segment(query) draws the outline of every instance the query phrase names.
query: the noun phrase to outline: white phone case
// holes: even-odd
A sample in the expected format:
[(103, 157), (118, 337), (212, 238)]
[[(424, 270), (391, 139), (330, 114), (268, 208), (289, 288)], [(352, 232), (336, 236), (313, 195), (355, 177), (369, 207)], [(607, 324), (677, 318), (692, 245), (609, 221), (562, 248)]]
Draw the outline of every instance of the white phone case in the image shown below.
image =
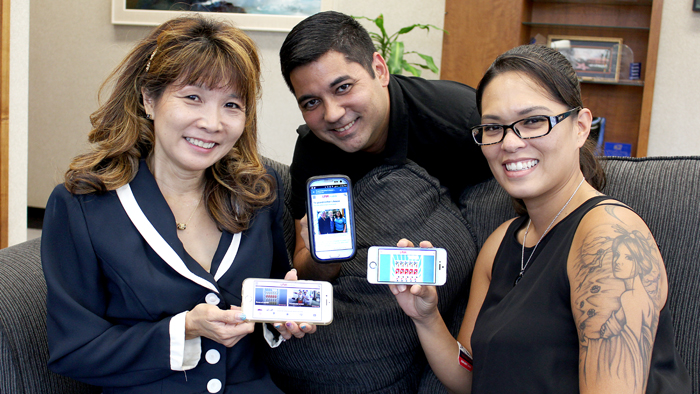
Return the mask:
[(248, 321), (263, 322), (284, 322), (288, 321), (312, 323), (318, 325), (326, 325), (331, 323), (333, 319), (333, 287), (329, 282), (321, 281), (309, 281), (303, 280), (293, 281), (259, 278), (249, 278), (243, 281), (241, 307)]
[(446, 282), (447, 264), (447, 253), (445, 249), (439, 248), (406, 248), (373, 246), (368, 249), (367, 272), (367, 280), (373, 284), (416, 284), (440, 286)]

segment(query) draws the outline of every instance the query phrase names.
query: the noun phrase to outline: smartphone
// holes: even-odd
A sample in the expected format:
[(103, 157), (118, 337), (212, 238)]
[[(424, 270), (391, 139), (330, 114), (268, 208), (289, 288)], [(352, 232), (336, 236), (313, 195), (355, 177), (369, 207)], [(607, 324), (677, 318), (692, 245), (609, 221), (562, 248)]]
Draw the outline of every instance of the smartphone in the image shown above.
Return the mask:
[(368, 252), (367, 279), (372, 284), (416, 284), (440, 286), (445, 284), (447, 268), (447, 253), (445, 249), (439, 248), (407, 248), (372, 246)]
[(257, 322), (284, 322), (288, 321), (313, 323), (319, 325), (326, 325), (331, 323), (333, 319), (333, 288), (329, 282), (299, 280), (293, 281), (257, 278), (249, 278), (243, 281), (242, 290), (242, 311), (246, 314), (247, 320)]
[(329, 175), (309, 178), (307, 182), (307, 213), (310, 250), (312, 258), (316, 261), (322, 263), (328, 263), (339, 262), (352, 259), (356, 253), (354, 215), (351, 183), (349, 178), (344, 175)]

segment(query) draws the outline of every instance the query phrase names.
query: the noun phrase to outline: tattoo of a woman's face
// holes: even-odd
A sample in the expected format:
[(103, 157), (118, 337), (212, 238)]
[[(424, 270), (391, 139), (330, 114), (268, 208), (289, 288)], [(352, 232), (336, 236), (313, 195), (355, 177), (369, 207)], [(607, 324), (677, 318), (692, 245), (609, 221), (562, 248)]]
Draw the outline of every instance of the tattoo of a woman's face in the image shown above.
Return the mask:
[(615, 210), (625, 208), (606, 206), (606, 213), (615, 219), (616, 224), (596, 227), (585, 236), (578, 258), (573, 265), (572, 276), (572, 305), (580, 340), (581, 353), (580, 368), (587, 387), (606, 387), (610, 382), (629, 384), (630, 393), (642, 391), (646, 381), (653, 342), (657, 327), (661, 296), (659, 292), (661, 261), (656, 244), (651, 234), (646, 230), (646, 234), (627, 225), (615, 215)]

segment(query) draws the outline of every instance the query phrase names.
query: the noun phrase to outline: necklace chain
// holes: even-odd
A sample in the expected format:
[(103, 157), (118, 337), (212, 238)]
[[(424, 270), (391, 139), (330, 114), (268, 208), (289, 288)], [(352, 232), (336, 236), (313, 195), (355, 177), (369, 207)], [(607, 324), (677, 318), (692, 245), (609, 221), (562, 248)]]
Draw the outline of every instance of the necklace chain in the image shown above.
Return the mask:
[(526, 262), (524, 258), (526, 240), (531, 222), (531, 219), (528, 220), (528, 224), (526, 228), (522, 245), (521, 260), (521, 268), (519, 274), (515, 279), (514, 286), (522, 279), (524, 272), (528, 265), (531, 259), (534, 254), (536, 249), (541, 241), (551, 228), (557, 219), (572, 200), (585, 180), (585, 178), (581, 180), (581, 181), (571, 196), (554, 218), (546, 229), (542, 234), (537, 242), (534, 247)]
[[(192, 218), (200, 205), (204, 194), (202, 193), (195, 207), (188, 218), (185, 222), (178, 222), (176, 218), (176, 226), (178, 230), (186, 230), (187, 226), (187, 222), (188, 224)], [(152, 172), (154, 179), (159, 187), (163, 186), (172, 191), (175, 192), (175, 190), (167, 185), (159, 183), (155, 175), (152, 170)], [(150, 164), (149, 166), (149, 170), (151, 168)]]
[(198, 208), (202, 200), (203, 196), (203, 194), (202, 194), (196, 205), (194, 209), (187, 220), (184, 222), (177, 222), (177, 229), (180, 230), (184, 230), (187, 228), (187, 224), (192, 218), (194, 214)]

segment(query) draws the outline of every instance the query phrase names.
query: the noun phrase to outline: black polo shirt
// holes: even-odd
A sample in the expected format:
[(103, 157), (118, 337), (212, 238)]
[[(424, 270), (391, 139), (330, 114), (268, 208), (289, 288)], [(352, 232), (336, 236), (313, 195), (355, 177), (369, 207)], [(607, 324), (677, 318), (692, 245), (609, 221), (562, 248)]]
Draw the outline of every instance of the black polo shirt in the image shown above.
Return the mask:
[(301, 219), (306, 212), (306, 180), (312, 176), (332, 174), (345, 174), (355, 183), (372, 169), (383, 164), (403, 164), (408, 159), (417, 163), (449, 189), (455, 201), (466, 186), (480, 182), (490, 177), (491, 173), (479, 147), (475, 144), (469, 131), (470, 127), (480, 123), (480, 116), (476, 107), (475, 89), (457, 82), (441, 80), (426, 80), (421, 78), (392, 75), (389, 82), (390, 108), (389, 132), (385, 150), (378, 154), (363, 152), (348, 153), (334, 145), (318, 139), (305, 124), (297, 128), (298, 136), (290, 169), (292, 185), (292, 214), (295, 219)]

